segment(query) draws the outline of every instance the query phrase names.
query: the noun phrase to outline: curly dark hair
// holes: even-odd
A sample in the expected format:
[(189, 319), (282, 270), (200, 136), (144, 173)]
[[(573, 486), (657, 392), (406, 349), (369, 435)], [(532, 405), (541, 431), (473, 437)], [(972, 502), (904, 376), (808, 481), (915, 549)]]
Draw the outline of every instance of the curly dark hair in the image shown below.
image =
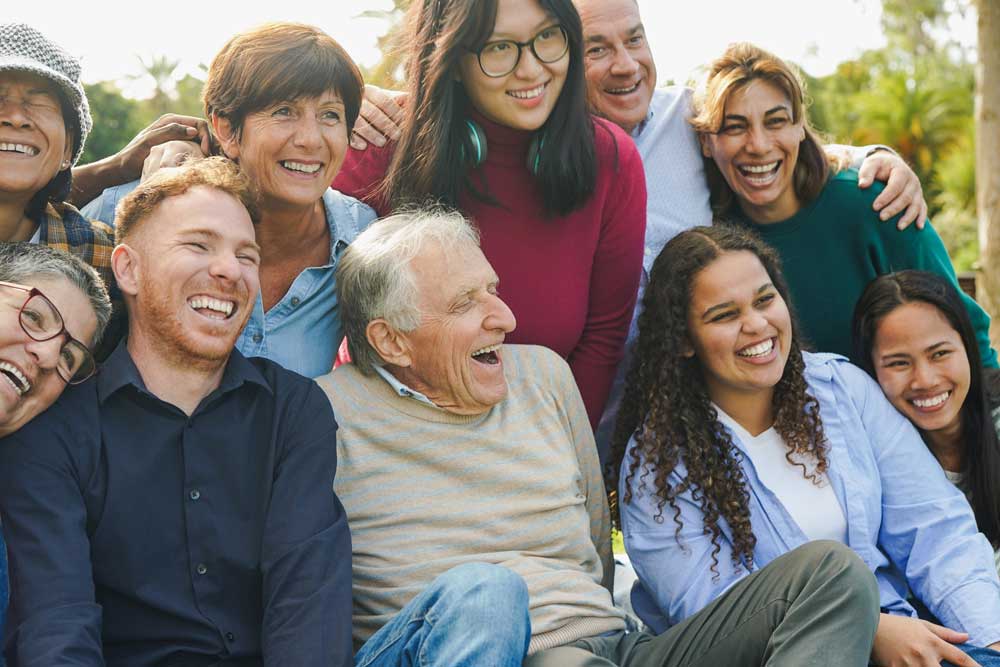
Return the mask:
[[(757, 256), (791, 313), (791, 301), (776, 252), (749, 232), (726, 224), (689, 229), (669, 242), (654, 262), (638, 322), (639, 334), (613, 438), (610, 460), (606, 472), (612, 503), (613, 522), (620, 527), (620, 503), (630, 503), (635, 491), (650, 491), (658, 497), (656, 521), (662, 522), (664, 506), (670, 505), (678, 539), (682, 524), (676, 499), (686, 491), (700, 504), (704, 517), (704, 533), (712, 539), (712, 572), (718, 575), (720, 520), (729, 525), (734, 537), (732, 561), (735, 568), (752, 566), (756, 540), (751, 526), (748, 490), (742, 454), (722, 424), (707, 392), (699, 359), (683, 354), (692, 347), (687, 323), (693, 285), (696, 276), (724, 253), (747, 250)], [(773, 396), (774, 427), (787, 445), (786, 460), (802, 468), (804, 476), (818, 484), (827, 470), (827, 449), (817, 401), (808, 394), (804, 374), (804, 363), (793, 317), (789, 357)], [(687, 474), (676, 484), (669, 479), (682, 460)], [(625, 476), (625, 492), (619, 499), (616, 492), (621, 475)], [(634, 444), (623, 467), (628, 445), (634, 437)], [(816, 464), (808, 468), (802, 460), (814, 460)]]

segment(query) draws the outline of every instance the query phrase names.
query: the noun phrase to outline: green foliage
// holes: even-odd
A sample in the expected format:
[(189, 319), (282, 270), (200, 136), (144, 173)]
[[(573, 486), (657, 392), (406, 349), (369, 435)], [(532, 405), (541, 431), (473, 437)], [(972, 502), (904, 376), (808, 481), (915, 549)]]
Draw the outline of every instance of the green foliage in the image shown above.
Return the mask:
[(139, 102), (123, 96), (117, 86), (110, 82), (99, 82), (85, 87), (94, 121), (94, 126), (87, 140), (81, 162), (85, 164), (104, 158), (116, 152), (135, 136), (147, 123)]

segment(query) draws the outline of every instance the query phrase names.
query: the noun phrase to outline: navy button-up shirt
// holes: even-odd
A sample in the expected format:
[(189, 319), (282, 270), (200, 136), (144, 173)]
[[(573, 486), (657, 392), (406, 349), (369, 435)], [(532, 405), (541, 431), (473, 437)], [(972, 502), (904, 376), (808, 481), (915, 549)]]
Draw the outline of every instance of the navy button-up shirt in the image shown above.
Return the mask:
[(264, 665), (339, 666), (351, 664), (351, 544), (344, 510), (333, 492), (336, 424), (329, 401), (314, 383), (265, 359), (247, 359), (234, 350), (218, 389), (205, 398), (190, 417), (148, 392), (124, 344), (113, 353), (96, 378), (67, 390), (54, 406), (0, 444), (0, 507), (10, 560), (11, 600), (4, 644), (9, 663), (21, 666), (81, 665), (138, 666)]

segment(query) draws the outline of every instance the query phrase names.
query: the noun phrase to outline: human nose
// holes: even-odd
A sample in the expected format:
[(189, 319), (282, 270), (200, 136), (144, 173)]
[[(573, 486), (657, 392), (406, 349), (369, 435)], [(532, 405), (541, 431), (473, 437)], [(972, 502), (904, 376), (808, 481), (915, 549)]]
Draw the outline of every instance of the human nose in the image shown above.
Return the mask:
[(752, 153), (762, 154), (769, 151), (773, 142), (769, 132), (765, 129), (760, 127), (750, 127), (747, 133), (747, 142), (746, 146), (748, 151)]
[(916, 389), (925, 389), (933, 387), (937, 382), (937, 374), (931, 365), (923, 361), (918, 361), (914, 363), (913, 373), (911, 379), (911, 388)]
[(210, 267), (210, 273), (213, 277), (230, 282), (235, 282), (240, 278), (241, 272), (239, 260), (235, 254), (230, 252), (219, 252), (213, 258)]
[(630, 54), (626, 48), (617, 48), (614, 53), (611, 65), (611, 73), (618, 76), (625, 76), (634, 74), (638, 69), (638, 63)]
[(36, 366), (43, 369), (52, 370), (57, 368), (62, 348), (65, 342), (64, 334), (44, 341), (38, 341), (31, 338), (25, 345), (25, 349)]
[(522, 79), (533, 79), (537, 77), (543, 66), (541, 62), (535, 55), (530, 46), (521, 46), (520, 51), (519, 60), (514, 71), (515, 76)]
[(311, 114), (307, 114), (299, 120), (293, 140), (295, 145), (304, 148), (314, 148), (318, 146), (322, 143), (322, 130), (318, 119)]
[(0, 96), (0, 124), (7, 126), (18, 127), (28, 127), (31, 123), (31, 117), (27, 114), (23, 101), (7, 96)]
[(761, 331), (767, 327), (767, 320), (763, 315), (763, 314), (755, 310), (750, 310), (744, 317), (742, 320), (742, 328), (745, 333), (755, 333)]
[(505, 302), (498, 295), (491, 295), (492, 302), (484, 324), (484, 328), (490, 330), (500, 330), (506, 333), (512, 332), (516, 327), (516, 319), (512, 312)]

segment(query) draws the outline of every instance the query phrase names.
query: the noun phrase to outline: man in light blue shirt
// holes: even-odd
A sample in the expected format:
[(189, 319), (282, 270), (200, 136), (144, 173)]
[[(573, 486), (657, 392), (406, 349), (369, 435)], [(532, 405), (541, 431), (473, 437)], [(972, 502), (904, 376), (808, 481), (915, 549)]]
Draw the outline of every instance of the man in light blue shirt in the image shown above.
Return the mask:
[[(336, 291), (334, 287), (335, 271), (340, 256), (349, 243), (377, 217), (373, 209), (357, 200), (328, 188), (322, 198), (330, 234), (330, 252), (328, 264), (303, 269), (279, 302), (265, 312), (259, 293), (250, 318), (235, 347), (245, 356), (267, 358), (293, 371), (309, 377), (319, 377), (332, 369), (338, 346), (343, 337)], [(138, 186), (139, 180), (108, 189), (83, 209), (84, 217), (112, 224), (118, 201)]]

